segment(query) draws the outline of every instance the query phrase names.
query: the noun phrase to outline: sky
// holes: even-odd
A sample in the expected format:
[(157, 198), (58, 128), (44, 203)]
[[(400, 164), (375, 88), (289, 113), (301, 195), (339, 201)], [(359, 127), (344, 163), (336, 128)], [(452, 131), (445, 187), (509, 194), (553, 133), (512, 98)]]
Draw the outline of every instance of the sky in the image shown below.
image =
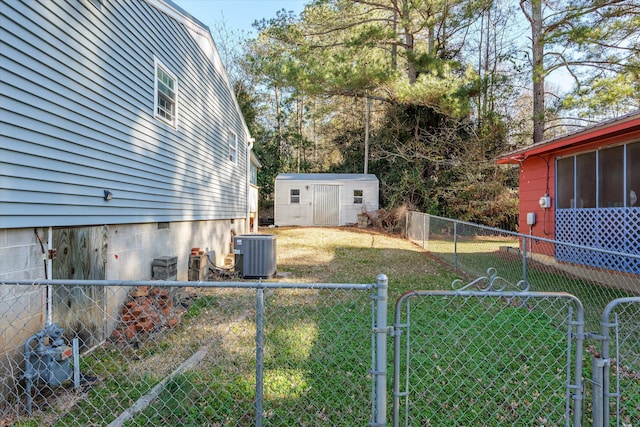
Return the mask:
[(252, 26), (253, 22), (264, 18), (268, 19), (276, 16), (277, 11), (284, 9), (288, 11), (292, 11), (298, 14), (303, 10), (305, 4), (310, 2), (310, 0), (174, 0), (172, 1), (201, 22), (210, 28), (214, 28), (214, 23), (224, 22), (229, 30), (251, 32), (255, 37), (256, 33)]

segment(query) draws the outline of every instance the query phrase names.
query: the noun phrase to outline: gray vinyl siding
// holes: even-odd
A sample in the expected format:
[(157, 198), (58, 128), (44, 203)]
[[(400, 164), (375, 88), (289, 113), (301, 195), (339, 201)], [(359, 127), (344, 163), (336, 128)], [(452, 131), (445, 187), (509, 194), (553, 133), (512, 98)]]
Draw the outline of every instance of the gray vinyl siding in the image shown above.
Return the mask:
[[(247, 131), (225, 75), (203, 52), (184, 25), (144, 1), (105, 1), (100, 10), (87, 0), (49, 1), (9, 1), (0, 2), (1, 35), (0, 54), (0, 227), (5, 228), (241, 218), (246, 215), (247, 192)], [(177, 130), (154, 117), (154, 57), (178, 78), (178, 125)], [(228, 160), (227, 133), (230, 129), (238, 135), (238, 160), (235, 165)], [(113, 199), (107, 202), (102, 199), (105, 188), (113, 193)]]

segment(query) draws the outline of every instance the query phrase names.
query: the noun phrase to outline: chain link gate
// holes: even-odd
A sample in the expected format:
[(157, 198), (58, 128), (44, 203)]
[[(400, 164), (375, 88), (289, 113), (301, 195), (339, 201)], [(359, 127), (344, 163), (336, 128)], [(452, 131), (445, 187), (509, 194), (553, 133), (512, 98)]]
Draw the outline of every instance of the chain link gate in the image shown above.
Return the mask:
[[(614, 425), (627, 427), (640, 425), (640, 297), (630, 297), (614, 300), (607, 305), (602, 316), (600, 336), (592, 333), (591, 337), (601, 341), (601, 352), (592, 351), (592, 362), (593, 378), (592, 382), (593, 404), (592, 408), (593, 418), (593, 426), (597, 427)], [(613, 413), (615, 418), (610, 419)]]
[(393, 425), (415, 426), (526, 425), (581, 425), (582, 395), (582, 364), (584, 316), (582, 304), (574, 296), (563, 293), (547, 293), (529, 292), (521, 282), (511, 290), (505, 290), (511, 285), (495, 275), (495, 270), (490, 269), (488, 277), (480, 277), (464, 287), (456, 280), (452, 291), (412, 291), (397, 300), (394, 323)]

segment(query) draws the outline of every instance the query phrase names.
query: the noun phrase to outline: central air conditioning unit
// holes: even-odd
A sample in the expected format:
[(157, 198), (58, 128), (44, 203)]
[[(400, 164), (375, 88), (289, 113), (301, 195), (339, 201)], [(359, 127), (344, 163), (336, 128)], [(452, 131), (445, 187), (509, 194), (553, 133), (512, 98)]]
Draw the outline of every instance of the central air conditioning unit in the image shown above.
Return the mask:
[(233, 248), (235, 261), (234, 264), (235, 271), (243, 278), (270, 278), (274, 276), (276, 272), (276, 236), (269, 234), (249, 234), (247, 235), (239, 235), (234, 237)]

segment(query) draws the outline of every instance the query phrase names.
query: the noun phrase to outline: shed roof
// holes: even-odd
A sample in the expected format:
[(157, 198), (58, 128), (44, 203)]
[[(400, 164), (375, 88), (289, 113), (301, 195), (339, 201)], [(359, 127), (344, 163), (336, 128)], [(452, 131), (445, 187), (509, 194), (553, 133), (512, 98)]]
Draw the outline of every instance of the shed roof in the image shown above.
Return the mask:
[(281, 173), (276, 176), (276, 181), (343, 181), (365, 181), (378, 182), (377, 177), (373, 174), (359, 174), (337, 173)]
[(562, 149), (592, 143), (620, 135), (631, 135), (640, 132), (640, 109), (621, 117), (599, 123), (576, 132), (569, 133), (561, 136), (506, 153), (497, 160), (499, 164), (517, 163), (531, 156), (548, 153)]

